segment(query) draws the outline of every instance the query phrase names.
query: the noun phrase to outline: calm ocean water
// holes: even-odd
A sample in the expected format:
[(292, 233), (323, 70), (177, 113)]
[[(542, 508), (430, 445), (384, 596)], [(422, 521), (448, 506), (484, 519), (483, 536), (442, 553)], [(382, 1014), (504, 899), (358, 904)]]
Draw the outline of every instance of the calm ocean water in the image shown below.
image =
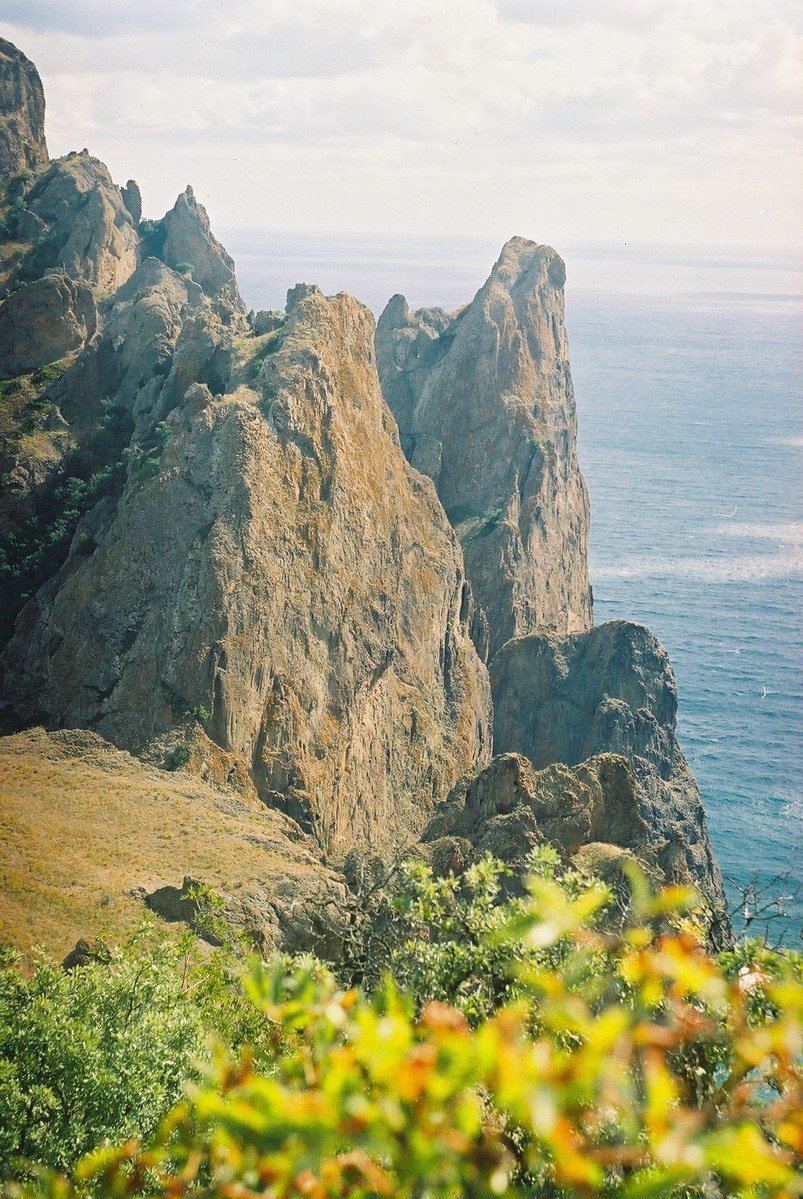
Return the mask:
[[(680, 690), (679, 731), (683, 748), (699, 783), (723, 873), (743, 885), (756, 873), (765, 881), (784, 871), (799, 879), (803, 857), (803, 788), (801, 784), (803, 537), (801, 503), (803, 262), (785, 253), (644, 247), (558, 246), (567, 262), (567, 319), (579, 416), (580, 457), (592, 503), (591, 573), (597, 622), (622, 617), (648, 624), (670, 652)], [(379, 312), (397, 290), (415, 306), (437, 304), (453, 309), (471, 298), (487, 276), (501, 245), (474, 239), (251, 233), (226, 233), (245, 299), (254, 308), (283, 307), (286, 289), (298, 281), (315, 282), (328, 294), (345, 289)], [(803, 900), (791, 903), (785, 939), (793, 944), (803, 928)]]

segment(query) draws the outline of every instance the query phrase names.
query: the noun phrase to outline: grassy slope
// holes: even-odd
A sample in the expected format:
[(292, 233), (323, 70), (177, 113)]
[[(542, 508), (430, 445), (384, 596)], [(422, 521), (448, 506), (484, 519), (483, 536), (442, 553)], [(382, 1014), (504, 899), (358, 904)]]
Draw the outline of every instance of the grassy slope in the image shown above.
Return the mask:
[(269, 883), (274, 874), (308, 876), (317, 866), (304, 843), (294, 843), (287, 835), (289, 824), (280, 814), (222, 792), (185, 773), (170, 773), (145, 765), (91, 733), (76, 730), (49, 734), (40, 729), (0, 739), (0, 940), (27, 950), (40, 944), (61, 956), (81, 937), (104, 933), (115, 941), (138, 921), (143, 911), (142, 902), (125, 894), (130, 888), (180, 884), (187, 873), (223, 892), (251, 883)]

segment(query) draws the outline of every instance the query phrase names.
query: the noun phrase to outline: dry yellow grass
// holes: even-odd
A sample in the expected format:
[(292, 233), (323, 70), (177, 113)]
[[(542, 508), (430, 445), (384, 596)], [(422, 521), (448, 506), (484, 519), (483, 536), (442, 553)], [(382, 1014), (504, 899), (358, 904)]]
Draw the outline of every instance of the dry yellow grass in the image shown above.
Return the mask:
[(277, 873), (306, 875), (317, 866), (306, 842), (290, 840), (293, 828), (280, 813), (255, 807), (184, 773), (171, 773), (147, 766), (92, 733), (77, 730), (49, 733), (39, 729), (0, 739), (0, 941), (16, 945), (25, 952), (41, 945), (61, 957), (80, 936), (104, 935), (117, 941), (143, 916), (142, 902), (126, 893), (136, 886), (151, 890), (166, 884), (180, 885), (185, 874), (193, 875), (221, 892), (258, 883), (265, 885)]

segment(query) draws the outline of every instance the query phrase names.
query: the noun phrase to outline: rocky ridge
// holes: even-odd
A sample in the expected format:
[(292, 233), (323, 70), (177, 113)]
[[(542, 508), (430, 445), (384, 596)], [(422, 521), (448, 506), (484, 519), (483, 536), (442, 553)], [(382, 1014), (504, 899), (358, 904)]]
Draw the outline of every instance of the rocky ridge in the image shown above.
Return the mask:
[[(117, 509), (91, 554), (74, 553), (22, 613), (3, 660), (5, 690), (24, 724), (44, 714), (49, 724), (92, 728), (125, 748), (142, 750), (196, 708), (208, 711), (203, 723), (212, 739), (244, 763), (263, 799), (289, 812), (330, 849), (413, 838), (419, 811), (490, 751), (489, 683), (466, 630), (468, 602), (458, 549), (429, 483), (409, 470), (380, 394), (372, 356), (373, 320), (351, 297), (324, 298), (315, 288), (298, 288), (290, 296), (281, 339), (253, 374), (254, 360), (237, 370), (229, 337), (200, 319), (212, 356), (190, 355), (192, 369), (185, 371), (184, 338), (197, 342), (198, 322), (184, 326), (155, 416), (166, 410), (165, 442), (150, 478), (137, 459)], [(215, 399), (209, 385), (218, 350), (232, 370), (231, 390)]]
[[(289, 291), (286, 314), (247, 313), (230, 259), (189, 187), (161, 220), (144, 220), (136, 182), (117, 188), (102, 164), (84, 151), (12, 176), (0, 198), (0, 328), (6, 331), (0, 363), (0, 583), (6, 618), (0, 677), (5, 728), (79, 729), (75, 764), (105, 741), (138, 756), (116, 759), (126, 777), (143, 762), (284, 820), (276, 840), (305, 846), (309, 870), (296, 871), (277, 907), (261, 883), (237, 896), (234, 877), (215, 877), (233, 920), (254, 929), (260, 944), (293, 943), (281, 906), (336, 904), (343, 877), (330, 870), (359, 852), (392, 859), (408, 851), (425, 855), (440, 869), (458, 869), (488, 850), (522, 870), (528, 848), (546, 841), (617, 882), (624, 860), (638, 856), (655, 878), (694, 878), (714, 911), (713, 937), (725, 939), (721, 886), (696, 789), (674, 738), (674, 682), (662, 651), (643, 630), (592, 629), (586, 558), (588, 503), (576, 456), (575, 414), (563, 317), (564, 264), (554, 250), (514, 237), (473, 302), (454, 315), (433, 308), (414, 313), (396, 296), (378, 322), (351, 296), (326, 297), (306, 283)], [(165, 912), (189, 912), (183, 874), (149, 880)], [(25, 733), (9, 752), (52, 754), (53, 748)]]

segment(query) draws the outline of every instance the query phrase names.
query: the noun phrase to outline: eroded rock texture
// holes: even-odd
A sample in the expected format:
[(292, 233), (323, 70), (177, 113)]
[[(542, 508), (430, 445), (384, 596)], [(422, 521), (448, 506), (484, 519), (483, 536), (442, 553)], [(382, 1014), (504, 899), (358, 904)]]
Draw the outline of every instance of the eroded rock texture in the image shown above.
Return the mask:
[(174, 268), (189, 270), (194, 279), (209, 296), (223, 296), (237, 308), (244, 311), (235, 279), (233, 260), (212, 233), (208, 216), (203, 206), (196, 199), (190, 186), (178, 198), (172, 210), (168, 212), (162, 222), (164, 231), (163, 258), (166, 264)]
[(24, 195), (25, 209), (18, 222), (17, 238), (36, 243), (29, 257), (20, 264), (27, 276), (42, 273), (49, 267), (62, 268), (71, 278), (83, 280), (103, 293), (111, 293), (130, 277), (137, 265), (138, 239), (133, 219), (104, 164), (83, 151), (54, 161)]
[[(287, 313), (246, 313), (228, 256), (189, 187), (162, 220), (144, 221), (137, 183), (116, 187), (104, 165), (82, 150), (48, 165), (42, 130), (43, 102), (36, 70), (9, 43), (0, 43), (0, 148), (18, 172), (0, 192), (0, 377), (5, 377), (0, 415), (0, 643), (3, 726), (92, 729), (157, 768), (167, 766), (239, 797), (282, 825), (276, 854), (299, 858), (285, 843), (293, 831), (315, 844), (309, 888), (271, 863), (282, 894), (266, 893), (259, 870), (226, 909), (263, 944), (321, 945), (335, 924), (312, 925), (339, 895), (320, 854), (396, 856), (424, 836), (433, 861), (457, 869), (489, 851), (521, 869), (528, 849), (545, 840), (614, 879), (634, 853), (665, 877), (694, 875), (724, 926), (720, 882), (696, 788), (675, 739), (675, 688), (665, 653), (646, 630), (625, 624), (592, 629), (586, 559), (588, 504), (575, 449), (575, 412), (563, 319), (564, 265), (554, 250), (516, 237), (506, 245), (487, 283), (463, 310), (412, 312), (400, 295), (391, 300), (377, 329), (358, 302), (301, 284), (289, 293)], [(491, 648), (497, 757), (491, 764), (491, 687), (481, 659)], [(150, 884), (180, 903), (182, 880), (162, 873)], [(187, 876), (209, 879), (210, 858), (182, 865)], [(81, 742), (75, 773), (95, 734), (52, 734)]]
[(34, 64), (13, 44), (0, 37), (0, 178), (13, 176), (48, 162), (48, 156), (44, 130), (45, 98), (41, 80)]
[[(271, 354), (265, 338), (239, 348), (255, 356), (234, 365), (231, 333), (205, 308), (183, 324), (159, 398), (149, 397), (151, 422), (173, 403), (157, 443), (143, 431), (140, 451), (132, 453), (128, 486), (93, 553), (76, 552), (22, 614), (3, 661), (3, 689), (19, 719), (93, 728), (119, 745), (138, 749), (183, 720), (192, 708), (208, 710), (205, 726), (212, 739), (246, 763), (262, 798), (284, 808), (336, 850), (361, 842), (382, 846), (414, 839), (425, 814), (467, 768), (490, 754), (488, 679), (469, 637), (470, 606), (458, 547), (430, 483), (410, 469), (399, 448), (394, 424), (382, 400), (373, 357), (373, 321), (366, 309), (345, 295), (326, 300), (315, 288), (301, 287), (289, 295), (288, 315)], [(128, 328), (145, 302), (132, 279)], [(154, 379), (148, 371), (134, 408)]]
[(507, 243), (488, 281), (470, 304), (452, 315), (435, 308), (412, 312), (400, 295), (391, 300), (377, 325), (377, 360), (384, 393), (399, 426), (401, 443), (411, 463), (435, 482), (438, 494), (463, 546), (467, 574), (478, 604), (487, 619), (491, 655), (510, 638), (544, 628), (573, 633), (591, 625), (591, 598), (587, 574), (588, 500), (576, 456), (576, 418), (563, 317), (564, 264), (554, 250), (516, 237)]
[(556, 763), (537, 771), (528, 759), (514, 752), (497, 755), (483, 771), (458, 783), (430, 821), (422, 836), (426, 855), (439, 870), (458, 869), (490, 853), (510, 866), (520, 881), (530, 851), (548, 842), (570, 858), (584, 847), (601, 842), (644, 855), (648, 848), (648, 830), (639, 809), (638, 785), (628, 762), (619, 755), (602, 754), (572, 767)]
[(710, 844), (702, 801), (675, 735), (677, 698), (674, 676), (665, 650), (645, 627), (618, 620), (574, 636), (534, 635), (510, 641), (490, 664), (494, 709), (494, 745), (496, 753), (519, 753), (527, 756), (538, 771), (560, 762), (572, 767), (602, 752), (620, 755), (629, 763), (638, 782), (640, 811), (654, 843), (664, 843), (663, 862), (672, 874), (672, 856), (677, 857), (677, 872), (687, 871), (709, 901), (713, 914), (712, 938), (725, 936), (728, 928), (721, 876)]
[(72, 279), (62, 272), (52, 272), (22, 287), (11, 295), (0, 307), (0, 379), (12, 378), (50, 363), (87, 344), (97, 329), (97, 311), (92, 291), (86, 284)]

